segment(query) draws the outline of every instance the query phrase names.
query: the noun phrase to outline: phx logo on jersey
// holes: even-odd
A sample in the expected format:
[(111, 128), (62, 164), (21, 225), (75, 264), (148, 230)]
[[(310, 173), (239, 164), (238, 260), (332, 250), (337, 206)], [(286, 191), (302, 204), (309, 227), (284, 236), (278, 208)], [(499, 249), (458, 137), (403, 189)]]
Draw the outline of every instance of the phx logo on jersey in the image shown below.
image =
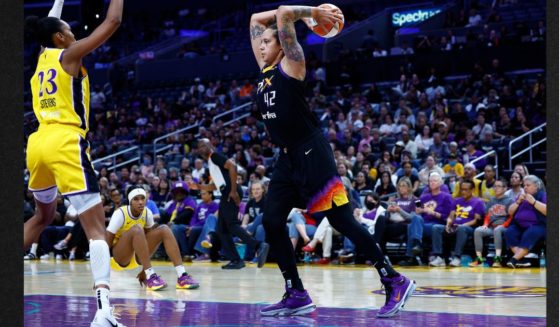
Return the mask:
[(257, 93), (261, 93), (265, 91), (266, 89), (267, 88), (272, 86), (272, 82), (271, 82), (274, 76), (269, 77), (271, 78), (265, 78), (261, 81), (258, 84)]

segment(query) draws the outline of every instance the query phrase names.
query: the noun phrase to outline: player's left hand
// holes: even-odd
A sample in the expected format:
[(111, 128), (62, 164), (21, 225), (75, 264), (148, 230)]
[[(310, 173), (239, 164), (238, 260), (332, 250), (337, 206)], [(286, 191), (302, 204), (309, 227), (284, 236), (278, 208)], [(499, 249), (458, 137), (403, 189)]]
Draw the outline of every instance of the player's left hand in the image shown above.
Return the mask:
[(339, 9), (334, 9), (318, 8), (317, 6), (317, 11), (313, 13), (313, 17), (319, 25), (326, 24), (330, 24), (335, 25), (336, 23), (340, 23), (340, 25), (343, 21), (342, 18), (343, 16)]
[(147, 278), (144, 270), (141, 270), (139, 274), (138, 272), (137, 278), (141, 286), (142, 287), (146, 285), (147, 285)]

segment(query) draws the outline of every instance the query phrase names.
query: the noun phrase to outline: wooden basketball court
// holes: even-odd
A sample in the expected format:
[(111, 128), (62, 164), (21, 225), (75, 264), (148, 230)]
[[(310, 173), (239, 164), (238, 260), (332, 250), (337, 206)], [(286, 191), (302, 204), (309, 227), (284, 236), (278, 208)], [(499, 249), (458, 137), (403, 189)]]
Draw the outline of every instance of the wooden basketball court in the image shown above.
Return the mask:
[[(141, 288), (135, 278), (137, 271), (111, 271), (111, 301), (120, 320), (125, 326), (395, 326), (546, 326), (546, 281), (544, 269), (472, 268), (434, 268), (418, 267), (397, 269), (417, 282), (418, 289), (399, 316), (389, 319), (376, 319), (375, 315), (385, 298), (376, 270), (366, 266), (328, 266), (302, 265), (299, 270), (303, 281), (318, 309), (309, 315), (293, 317), (261, 317), (258, 310), (265, 304), (279, 301), (284, 292), (282, 276), (274, 263), (259, 269), (252, 263), (242, 270), (221, 270), (221, 264), (205, 262), (186, 264), (187, 271), (199, 281), (201, 286), (196, 290), (175, 290), (176, 275), (171, 262), (154, 262), (155, 269), (170, 285), (164, 290), (151, 292)], [(25, 326), (89, 326), (97, 308), (93, 296), (89, 262), (49, 261), (24, 262)]]

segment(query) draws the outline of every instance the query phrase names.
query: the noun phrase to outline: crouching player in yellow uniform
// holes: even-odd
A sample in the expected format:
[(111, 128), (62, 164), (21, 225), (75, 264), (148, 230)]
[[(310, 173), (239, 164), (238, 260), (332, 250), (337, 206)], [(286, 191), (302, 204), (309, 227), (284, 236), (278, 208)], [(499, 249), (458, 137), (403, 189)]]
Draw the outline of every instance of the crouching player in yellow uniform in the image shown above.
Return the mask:
[(172, 261), (177, 274), (176, 289), (194, 289), (200, 286), (184, 269), (177, 242), (168, 225), (155, 225), (151, 211), (146, 208), (146, 192), (141, 186), (130, 187), (127, 195), (129, 202), (129, 206), (123, 206), (114, 212), (107, 228), (107, 242), (110, 246), (112, 255), (111, 267), (117, 270), (137, 268), (138, 264), (142, 264), (142, 271), (137, 275), (141, 284), (146, 286), (147, 290), (160, 290), (167, 286), (166, 282), (156, 274), (151, 264), (150, 259), (162, 241), (166, 252)]

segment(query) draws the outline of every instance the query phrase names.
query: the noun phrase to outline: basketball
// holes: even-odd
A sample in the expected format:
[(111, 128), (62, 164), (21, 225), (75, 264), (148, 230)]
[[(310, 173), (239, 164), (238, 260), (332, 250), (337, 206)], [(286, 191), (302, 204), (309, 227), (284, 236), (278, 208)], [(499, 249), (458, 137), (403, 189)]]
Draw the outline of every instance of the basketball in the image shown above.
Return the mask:
[[(318, 35), (325, 38), (330, 38), (335, 36), (341, 32), (344, 26), (345, 21), (342, 12), (342, 23), (338, 23), (332, 24), (329, 23), (325, 24), (319, 24), (312, 19), (313, 24), (316, 24), (312, 28), (313, 32)], [(336, 6), (332, 4), (322, 4), (317, 7), (327, 9), (338, 9), (341, 13), (341, 10)]]

